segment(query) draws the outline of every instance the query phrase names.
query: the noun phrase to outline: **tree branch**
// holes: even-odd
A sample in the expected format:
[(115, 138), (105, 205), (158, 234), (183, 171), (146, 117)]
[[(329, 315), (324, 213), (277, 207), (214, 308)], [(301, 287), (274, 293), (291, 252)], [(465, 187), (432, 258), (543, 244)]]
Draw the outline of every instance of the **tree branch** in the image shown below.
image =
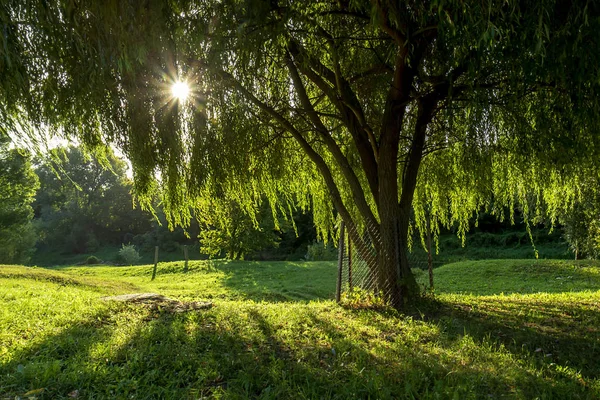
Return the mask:
[[(406, 37), (404, 33), (390, 25), (389, 14), (390, 10), (382, 4), (380, 0), (372, 0), (373, 5), (377, 8), (380, 19), (382, 29), (393, 39), (400, 48), (404, 48), (406, 41)], [(388, 6), (393, 6), (393, 2), (389, 2)]]
[(408, 213), (411, 207), (419, 169), (423, 156), (427, 128), (432, 119), (433, 114), (440, 99), (436, 93), (432, 93), (417, 101), (417, 119), (410, 150), (408, 156), (408, 161), (403, 172), (402, 189), (399, 205), (401, 213)]
[[(316, 85), (330, 100), (340, 113), (343, 121), (351, 134), (358, 151), (365, 174), (366, 174), (370, 189), (377, 203), (378, 184), (377, 169), (377, 154), (374, 150), (373, 144), (375, 139), (371, 128), (367, 125), (358, 102), (347, 81), (342, 80), (342, 91), (350, 101), (358, 106), (356, 110), (352, 110), (344, 100), (344, 96), (339, 97), (334, 89), (337, 81), (335, 73), (322, 64), (319, 60), (312, 60), (306, 53), (297, 43), (292, 40), (288, 46), (288, 51), (291, 55), (295, 64), (300, 72)], [(318, 71), (325, 71), (326, 78), (330, 83), (326, 82)], [(363, 119), (362, 122), (356, 115), (362, 115)], [(315, 69), (311, 68), (316, 65)]]
[(363, 189), (357, 176), (339, 147), (321, 120), (310, 101), (303, 83), (296, 67), (289, 54), (286, 61), (297, 94), (303, 107), (306, 111), (312, 123), (316, 130), (322, 137), (326, 146), (332, 154), (347, 181), (350, 186), (355, 203), (368, 224), (374, 230), (378, 224), (375, 217), (365, 198)]
[(274, 109), (260, 100), (231, 75), (225, 71), (222, 70), (217, 72), (221, 79), (230, 85), (243, 95), (246, 99), (277, 121), (281, 126), (291, 134), (298, 143), (309, 158), (313, 161), (323, 177), (330, 194), (333, 203), (336, 209), (343, 219), (352, 229), (356, 230), (356, 227), (350, 214), (344, 204), (340, 193), (331, 171), (324, 160), (310, 145), (298, 130), (284, 117)]

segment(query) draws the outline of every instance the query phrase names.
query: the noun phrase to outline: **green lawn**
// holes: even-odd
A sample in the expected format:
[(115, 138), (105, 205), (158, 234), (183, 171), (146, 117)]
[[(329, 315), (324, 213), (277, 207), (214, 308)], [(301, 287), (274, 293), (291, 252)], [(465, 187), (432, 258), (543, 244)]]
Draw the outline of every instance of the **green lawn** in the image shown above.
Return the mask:
[[(180, 262), (161, 264), (156, 281), (150, 281), (152, 267), (69, 267), (52, 269), (0, 266), (0, 399), (29, 398), (48, 399), (75, 398), (196, 399), (200, 398), (329, 399), (375, 398), (462, 399), (538, 398), (543, 399), (600, 399), (600, 264), (555, 261), (509, 260), (451, 264), (436, 270), (436, 295), (403, 316), (391, 310), (360, 310), (340, 307), (332, 301), (335, 284), (336, 263), (250, 262), (192, 262), (186, 275)], [(153, 291), (182, 300), (212, 300), (214, 308), (177, 314), (144, 306), (101, 301), (103, 295)]]
[[(513, 293), (524, 294), (544, 292), (549, 293), (578, 292), (589, 290), (594, 291), (600, 289), (600, 270), (598, 262), (562, 260), (519, 260), (506, 259), (502, 260), (488, 260), (459, 262), (445, 265), (435, 270), (434, 276), (436, 293), (458, 293), (482, 295), (507, 294)], [(425, 283), (425, 272), (417, 271), (418, 278)]]

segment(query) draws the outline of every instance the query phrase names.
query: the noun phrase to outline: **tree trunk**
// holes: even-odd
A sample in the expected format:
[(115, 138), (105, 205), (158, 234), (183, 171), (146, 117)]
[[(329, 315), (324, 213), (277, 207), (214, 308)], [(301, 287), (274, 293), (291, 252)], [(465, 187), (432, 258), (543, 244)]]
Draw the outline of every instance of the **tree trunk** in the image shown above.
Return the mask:
[(401, 209), (398, 223), (399, 249), (399, 278), (398, 276), (400, 292), (399, 294), (402, 298), (403, 304), (406, 304), (418, 296), (418, 286), (410, 267), (410, 264), (408, 258), (408, 230), (410, 219), (410, 213)]
[[(398, 227), (399, 219), (397, 169), (397, 139), (389, 131), (387, 138), (392, 137), (389, 142), (382, 146), (380, 152), (379, 175), (379, 202), (380, 232), (380, 250), (378, 256), (379, 269), (377, 278), (379, 288), (393, 307), (400, 309), (404, 307), (407, 299), (407, 291), (404, 282), (400, 279), (402, 275), (401, 266), (402, 242), (400, 242)], [(392, 126), (387, 128), (391, 132), (398, 121), (393, 121)]]
[(380, 210), (381, 226), (380, 230), (381, 236), (380, 251), (378, 255), (378, 268), (377, 275), (378, 289), (383, 292), (385, 298), (390, 302), (392, 306), (398, 309), (403, 308), (404, 304), (405, 291), (399, 279), (399, 269), (400, 244), (398, 240), (398, 221), (396, 200), (390, 199), (385, 199), (380, 196)]

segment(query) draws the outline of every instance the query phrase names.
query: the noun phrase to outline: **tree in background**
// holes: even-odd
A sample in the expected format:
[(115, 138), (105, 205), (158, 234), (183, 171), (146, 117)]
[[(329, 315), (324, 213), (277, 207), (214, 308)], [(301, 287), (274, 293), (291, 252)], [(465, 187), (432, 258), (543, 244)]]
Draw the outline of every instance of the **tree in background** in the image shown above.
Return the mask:
[(36, 234), (31, 223), (33, 216), (33, 210), (31, 206), (39, 182), (33, 171), (29, 156), (24, 150), (10, 148), (10, 139), (0, 132), (0, 263), (26, 263), (34, 250), (34, 245), (36, 241)]
[[(41, 251), (57, 251), (67, 254), (94, 253), (107, 246), (111, 247), (132, 244), (146, 254), (153, 252), (155, 246), (168, 253), (181, 253), (181, 245), (196, 245), (197, 250), (204, 255), (237, 259), (250, 256), (262, 251), (268, 257), (285, 258), (288, 253), (278, 253), (277, 246), (284, 236), (290, 247), (282, 250), (290, 252), (296, 251), (297, 247), (312, 239), (289, 237), (284, 232), (295, 230), (288, 223), (284, 223), (285, 230), (275, 232), (273, 216), (267, 205), (263, 203), (261, 213), (254, 221), (233, 201), (212, 201), (196, 208), (197, 218), (185, 229), (169, 225), (161, 206), (157, 201), (154, 205), (156, 216), (133, 207), (132, 186), (126, 175), (126, 165), (109, 150), (105, 162), (77, 147), (54, 148), (43, 160), (38, 162), (35, 170), (41, 182), (34, 204), (36, 215), (35, 222), (39, 235), (38, 246)], [(302, 235), (306, 236), (307, 225), (312, 221), (302, 223)], [(202, 245), (197, 247), (199, 237)], [(293, 244), (300, 239), (300, 244)]]
[[(91, 147), (110, 142), (119, 146), (132, 162), (136, 192), (150, 202), (158, 190), (170, 223), (188, 224), (197, 198), (235, 198), (242, 210), (254, 216), (262, 199), (290, 215), (295, 204), (312, 209), (321, 238), (335, 231), (336, 222), (343, 219), (359, 254), (371, 255), (370, 241), (375, 247), (370, 267), (388, 301), (398, 307), (414, 298), (417, 290), (407, 257), (411, 227), (423, 232), (428, 220), (434, 233), (440, 224), (457, 225), (464, 235), (471, 215), (483, 207), (504, 218), (503, 209), (520, 207), (526, 220), (552, 214), (581, 193), (573, 183), (583, 176), (598, 173), (600, 86), (600, 5), (589, 1), (525, 0), (466, 2), (462, 0), (408, 1), (273, 1), (251, 0), (140, 2), (134, 7), (129, 2), (8, 0), (0, 8), (2, 55), (0, 59), (0, 127), (17, 131), (20, 124), (43, 126), (77, 137)], [(192, 86), (192, 101), (180, 102), (171, 96), (170, 85), (184, 79)]]
[(94, 252), (104, 245), (118, 246), (131, 240), (134, 235), (142, 233), (150, 229), (150, 214), (134, 208), (131, 192), (132, 185), (126, 176), (126, 164), (109, 150), (105, 154), (106, 160), (102, 161), (76, 147), (54, 148), (36, 168), (41, 185), (37, 193), (35, 202), (36, 220), (40, 238), (38, 245), (42, 248), (53, 249), (68, 253), (84, 253)]
[(269, 208), (264, 204), (258, 212), (249, 214), (241, 209), (238, 203), (230, 199), (210, 199), (212, 200), (197, 203), (196, 216), (202, 228), (199, 235), (201, 245), (200, 251), (212, 257), (224, 256), (229, 259), (243, 259), (251, 254), (267, 248), (277, 248), (280, 239), (276, 232), (274, 219)]

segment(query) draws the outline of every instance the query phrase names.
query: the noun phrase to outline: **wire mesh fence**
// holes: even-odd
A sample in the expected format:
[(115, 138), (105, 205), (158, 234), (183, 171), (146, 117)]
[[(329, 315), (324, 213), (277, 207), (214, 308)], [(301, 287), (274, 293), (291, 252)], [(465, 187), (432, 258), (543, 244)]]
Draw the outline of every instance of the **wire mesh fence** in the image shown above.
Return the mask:
[[(393, 297), (393, 291), (398, 289), (395, 281), (400, 275), (400, 246), (404, 246), (396, 235), (396, 253), (393, 258), (382, 250), (382, 241), (378, 227), (358, 229), (352, 226), (347, 226), (342, 223), (340, 230), (340, 239), (339, 244), (337, 288), (336, 298), (339, 303), (351, 303), (355, 305), (384, 305), (386, 301)], [(408, 252), (408, 263), (410, 268), (428, 269), (428, 252)], [(385, 262), (385, 258), (391, 258), (396, 263), (397, 273), (394, 274), (380, 266)]]

